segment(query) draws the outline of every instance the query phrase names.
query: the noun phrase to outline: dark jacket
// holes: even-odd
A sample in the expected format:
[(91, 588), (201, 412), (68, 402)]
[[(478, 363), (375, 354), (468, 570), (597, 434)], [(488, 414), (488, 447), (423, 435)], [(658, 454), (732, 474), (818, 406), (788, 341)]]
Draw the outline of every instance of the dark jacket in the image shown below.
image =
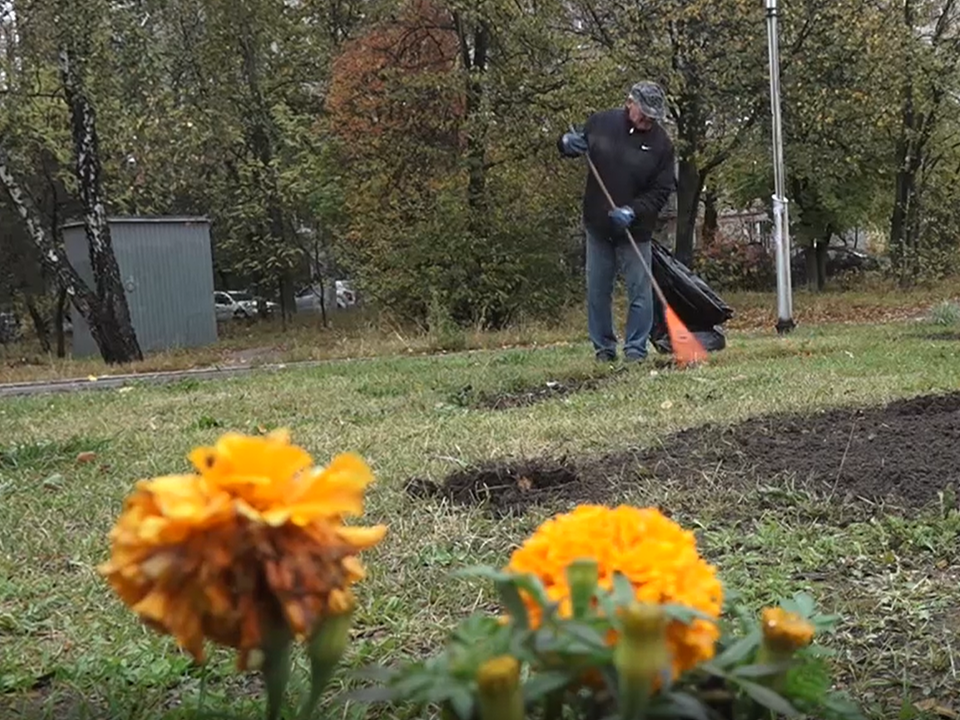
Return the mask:
[[(588, 141), (590, 156), (617, 206), (630, 205), (637, 216), (630, 228), (633, 238), (639, 242), (649, 241), (655, 228), (658, 216), (676, 186), (673, 143), (662, 126), (655, 123), (650, 130), (629, 132), (632, 128), (626, 107), (594, 113), (588, 119), (583, 129)], [(615, 234), (608, 216), (611, 205), (588, 167), (582, 210), (584, 224), (600, 233), (610, 235)]]

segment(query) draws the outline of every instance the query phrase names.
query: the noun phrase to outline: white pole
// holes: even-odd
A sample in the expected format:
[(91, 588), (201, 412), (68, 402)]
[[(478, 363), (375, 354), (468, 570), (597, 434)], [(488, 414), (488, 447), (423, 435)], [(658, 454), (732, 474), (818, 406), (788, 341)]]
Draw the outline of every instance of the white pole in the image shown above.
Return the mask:
[(796, 325), (792, 317), (792, 297), (790, 259), (790, 244), (788, 203), (785, 193), (785, 178), (780, 99), (779, 55), (777, 17), (777, 0), (765, 0), (767, 25), (772, 122), (773, 158), (775, 191), (772, 198), (773, 205), (776, 251), (778, 309), (777, 333), (782, 334), (790, 332)]

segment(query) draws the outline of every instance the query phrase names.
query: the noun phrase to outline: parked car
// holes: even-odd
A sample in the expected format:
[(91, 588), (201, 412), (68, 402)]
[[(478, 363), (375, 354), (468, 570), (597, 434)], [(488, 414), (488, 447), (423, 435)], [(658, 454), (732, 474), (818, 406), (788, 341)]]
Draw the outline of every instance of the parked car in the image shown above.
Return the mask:
[[(298, 312), (321, 312), (321, 291), (319, 283), (302, 289), (295, 298)], [(345, 309), (356, 304), (356, 295), (348, 281), (335, 280), (336, 304), (337, 309)]]
[[(833, 278), (841, 275), (879, 270), (881, 266), (880, 259), (860, 249), (839, 245), (827, 248), (826, 269), (826, 278)], [(791, 260), (792, 280), (793, 284), (804, 284), (807, 280), (805, 248), (794, 246)]]
[[(218, 322), (232, 319), (247, 319), (255, 317), (258, 311), (258, 298), (246, 291), (215, 291), (214, 296), (215, 312)], [(279, 307), (276, 302), (266, 301), (266, 310), (269, 315)]]

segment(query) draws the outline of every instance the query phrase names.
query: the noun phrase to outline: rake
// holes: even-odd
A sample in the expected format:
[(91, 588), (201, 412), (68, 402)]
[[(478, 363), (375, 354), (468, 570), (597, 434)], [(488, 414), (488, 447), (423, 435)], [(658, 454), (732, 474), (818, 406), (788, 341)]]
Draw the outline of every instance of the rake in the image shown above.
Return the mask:
[[(624, 228), (625, 232), (633, 248), (639, 257), (644, 268), (651, 281), (652, 286), (665, 310), (665, 319), (671, 343), (671, 348), (676, 361), (681, 367), (706, 361), (708, 354), (702, 345), (686, 326), (666, 300), (665, 296), (655, 278), (651, 268), (642, 254), (629, 228)], [(617, 207), (588, 152), (585, 155), (591, 171), (611, 206), (611, 210)]]

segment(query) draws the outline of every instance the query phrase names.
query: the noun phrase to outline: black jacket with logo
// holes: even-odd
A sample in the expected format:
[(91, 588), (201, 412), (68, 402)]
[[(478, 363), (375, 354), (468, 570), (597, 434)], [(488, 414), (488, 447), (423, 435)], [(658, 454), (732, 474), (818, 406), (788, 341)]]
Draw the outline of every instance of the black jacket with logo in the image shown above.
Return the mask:
[[(650, 241), (659, 214), (676, 186), (673, 143), (663, 127), (656, 123), (647, 131), (634, 130), (625, 107), (595, 113), (589, 117), (583, 129), (588, 142), (590, 156), (617, 206), (630, 205), (637, 217), (629, 229), (638, 242)], [(614, 230), (609, 218), (610, 204), (589, 168), (583, 200), (583, 222), (591, 229), (605, 235), (623, 235)]]

